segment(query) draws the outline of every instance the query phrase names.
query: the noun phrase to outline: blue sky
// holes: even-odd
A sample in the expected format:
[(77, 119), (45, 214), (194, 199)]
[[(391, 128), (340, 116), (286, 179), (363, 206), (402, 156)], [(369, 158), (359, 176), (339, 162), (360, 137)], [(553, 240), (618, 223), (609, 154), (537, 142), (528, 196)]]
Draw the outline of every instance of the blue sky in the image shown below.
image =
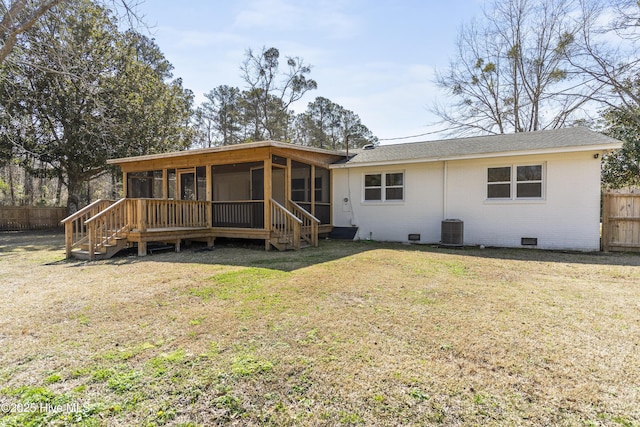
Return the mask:
[[(296, 112), (302, 112), (316, 96), (323, 96), (358, 114), (366, 126), (381, 139), (404, 137), (439, 130), (432, 125), (437, 119), (427, 111), (433, 101), (446, 101), (445, 95), (436, 88), (433, 82), (435, 69), (445, 70), (455, 51), (455, 42), (459, 27), (481, 13), (482, 0), (314, 0), (243, 0), (227, 1), (191, 0), (180, 2), (173, 0), (146, 0), (139, 8), (155, 40), (174, 67), (174, 76), (183, 78), (183, 85), (194, 92), (198, 104), (204, 100), (203, 94), (222, 84), (244, 88), (239, 69), (248, 47), (258, 51), (263, 47), (277, 47), (282, 56), (300, 57), (313, 66), (311, 75), (318, 83), (318, 89), (310, 92), (293, 107)], [(396, 142), (436, 139), (440, 135), (426, 135), (418, 138), (400, 140)]]

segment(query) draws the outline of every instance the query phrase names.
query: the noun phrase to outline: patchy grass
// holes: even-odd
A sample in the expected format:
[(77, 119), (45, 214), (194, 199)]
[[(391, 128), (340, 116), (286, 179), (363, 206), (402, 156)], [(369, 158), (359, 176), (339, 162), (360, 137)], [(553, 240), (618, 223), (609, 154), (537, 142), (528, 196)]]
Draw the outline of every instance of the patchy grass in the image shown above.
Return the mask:
[(321, 242), (321, 247), (282, 253), (229, 245), (205, 252), (162, 253), (144, 258), (122, 257), (93, 263), (64, 260), (61, 234), (1, 233), (0, 238), (0, 409), (0, 425), (149, 425), (201, 426), (210, 425), (531, 425), (640, 426), (640, 256), (619, 254), (579, 254), (533, 251), (485, 249), (450, 250), (369, 242)]

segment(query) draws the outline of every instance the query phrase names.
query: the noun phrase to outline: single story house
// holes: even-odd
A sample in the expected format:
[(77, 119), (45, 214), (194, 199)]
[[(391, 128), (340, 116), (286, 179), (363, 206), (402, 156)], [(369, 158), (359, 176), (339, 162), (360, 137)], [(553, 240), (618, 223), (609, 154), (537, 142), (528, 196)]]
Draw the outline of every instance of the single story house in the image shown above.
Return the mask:
[(116, 202), (98, 201), (66, 219), (67, 254), (93, 259), (107, 256), (126, 246), (137, 245), (139, 254), (146, 255), (146, 243), (152, 241), (173, 242), (179, 251), (181, 239), (206, 240), (210, 245), (218, 237), (244, 238), (265, 240), (265, 250), (274, 247), (281, 250), (317, 244), (318, 236), (336, 229), (351, 231), (355, 239), (425, 243), (434, 243), (597, 251), (600, 247), (601, 158), (604, 154), (621, 147), (621, 142), (585, 128), (577, 127), (556, 130), (366, 147), (346, 153), (271, 141), (110, 160), (110, 164), (118, 165), (123, 172), (124, 198)]
[(382, 146), (361, 150), (347, 161), (332, 165), (334, 204), (333, 226), (358, 226), (357, 238), (408, 242), (410, 234), (418, 235), (421, 243), (439, 242), (441, 238), (441, 220), (458, 219), (463, 221), (464, 244), (507, 247), (534, 246), (538, 248), (596, 251), (600, 248), (601, 161), (603, 154), (621, 147), (620, 141), (581, 127), (554, 130)]

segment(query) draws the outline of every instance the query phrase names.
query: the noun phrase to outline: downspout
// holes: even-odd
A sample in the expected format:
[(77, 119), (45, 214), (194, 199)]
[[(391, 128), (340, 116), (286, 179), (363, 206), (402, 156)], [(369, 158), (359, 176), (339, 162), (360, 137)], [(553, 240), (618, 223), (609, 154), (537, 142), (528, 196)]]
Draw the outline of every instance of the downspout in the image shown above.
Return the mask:
[(351, 192), (351, 187), (350, 168), (346, 167), (347, 173), (347, 180), (348, 200), (349, 208), (351, 216), (350, 224), (352, 227), (357, 225), (355, 214), (352, 201)]
[(443, 220), (448, 219), (448, 161), (444, 160), (443, 163)]

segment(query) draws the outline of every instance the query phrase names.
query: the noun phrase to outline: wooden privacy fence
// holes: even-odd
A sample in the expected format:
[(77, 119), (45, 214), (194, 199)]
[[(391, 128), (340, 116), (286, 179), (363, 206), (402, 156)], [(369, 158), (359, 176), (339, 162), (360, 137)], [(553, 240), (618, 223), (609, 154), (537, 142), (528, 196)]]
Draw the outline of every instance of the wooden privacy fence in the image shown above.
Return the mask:
[(640, 251), (640, 193), (603, 193), (603, 200), (602, 250), (606, 251)]
[(39, 229), (57, 228), (61, 226), (60, 221), (66, 217), (67, 207), (46, 207), (24, 206), (0, 206), (0, 231), (32, 230)]

